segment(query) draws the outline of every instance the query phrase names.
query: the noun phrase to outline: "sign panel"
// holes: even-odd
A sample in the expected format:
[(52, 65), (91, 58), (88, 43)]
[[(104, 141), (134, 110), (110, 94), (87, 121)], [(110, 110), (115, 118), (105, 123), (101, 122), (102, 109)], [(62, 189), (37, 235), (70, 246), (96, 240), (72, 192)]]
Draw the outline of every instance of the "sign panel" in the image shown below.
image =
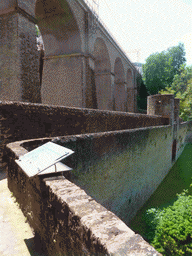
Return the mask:
[(24, 170), (29, 177), (31, 177), (39, 174), (44, 171), (48, 168), (54, 165), (63, 159), (74, 153), (74, 151), (56, 144), (52, 142), (49, 142), (33, 150), (22, 156), (17, 160), (15, 160), (20, 167)]
[(69, 171), (73, 169), (64, 164), (60, 162), (59, 162), (46, 169), (38, 174), (38, 175), (42, 175), (51, 173), (60, 172)]

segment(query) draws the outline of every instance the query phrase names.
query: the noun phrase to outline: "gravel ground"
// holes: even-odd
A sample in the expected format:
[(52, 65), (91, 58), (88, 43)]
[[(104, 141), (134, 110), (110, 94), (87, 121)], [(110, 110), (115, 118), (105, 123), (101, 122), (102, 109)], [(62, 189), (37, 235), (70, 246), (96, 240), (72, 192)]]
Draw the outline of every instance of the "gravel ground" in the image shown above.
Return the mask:
[(34, 237), (32, 231), (23, 214), (7, 186), (7, 181), (5, 173), (0, 172), (0, 255), (3, 256), (29, 256), (27, 255), (44, 256), (36, 251), (35, 250), (34, 241)]

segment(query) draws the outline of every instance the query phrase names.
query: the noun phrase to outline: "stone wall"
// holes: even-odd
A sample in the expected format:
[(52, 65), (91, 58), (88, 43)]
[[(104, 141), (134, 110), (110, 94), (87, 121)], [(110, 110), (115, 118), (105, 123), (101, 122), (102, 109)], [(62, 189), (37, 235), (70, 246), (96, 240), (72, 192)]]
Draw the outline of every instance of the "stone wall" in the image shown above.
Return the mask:
[(178, 134), (176, 150), (174, 160), (172, 155), (172, 151), (174, 130), (172, 126), (167, 126), (153, 127), (129, 130), (91, 134), (64, 137), (53, 140), (59, 144), (68, 147), (76, 152), (71, 158), (69, 165), (73, 168), (71, 180), (83, 189), (98, 202), (114, 213), (127, 224), (131, 220), (160, 184), (184, 148), (187, 131), (187, 122), (180, 125), (181, 132)]
[(10, 100), (8, 99), (17, 100), (22, 100), (22, 88), (20, 84), (20, 62), (18, 50), (17, 23), (18, 25), (18, 14), (14, 13), (15, 14), (8, 14), (1, 16), (0, 14), (0, 32), (1, 30), (0, 37), (0, 100)]
[[(160, 184), (174, 163), (178, 158), (183, 150), (186, 143), (187, 135), (191, 133), (191, 122), (180, 124), (180, 129), (174, 137), (174, 130), (172, 126), (165, 126), (110, 132), (60, 137), (54, 139), (52, 141), (69, 148), (75, 151), (75, 154), (70, 157), (67, 161), (68, 165), (74, 169), (69, 179), (79, 186), (100, 203), (109, 210), (113, 212), (127, 224), (152, 194)], [(42, 141), (36, 141), (32, 140), (22, 144), (27, 150), (31, 150), (42, 144)], [(173, 159), (173, 143), (176, 138), (176, 143), (175, 156)]]
[(166, 94), (162, 95), (160, 94), (156, 94), (158, 95), (154, 95), (148, 96), (147, 101), (147, 114), (150, 115), (159, 115), (165, 117), (169, 117), (170, 119), (170, 124), (172, 124), (175, 122), (173, 121), (180, 122), (176, 120), (179, 119), (180, 100), (181, 99), (175, 99), (174, 95), (172, 94)]
[[(136, 234), (128, 227), (113, 213), (109, 211), (104, 207), (99, 204), (82, 189), (62, 176), (52, 177), (46, 178), (42, 176), (36, 176), (29, 179), (23, 170), (18, 166), (14, 160), (28, 151), (21, 146), (22, 142), (16, 142), (8, 145), (7, 150), (9, 156), (8, 161), (8, 186), (17, 200), (24, 214), (27, 218), (35, 234), (35, 245), (48, 255), (130, 255), (140, 256), (149, 255), (159, 255), (152, 246), (149, 245), (140, 235)], [(26, 144), (33, 144), (34, 141), (23, 143)]]
[(175, 157), (179, 158), (179, 157), (183, 151), (184, 147), (186, 144), (186, 142), (190, 142), (191, 141), (187, 139), (192, 135), (191, 130), (192, 132), (192, 123), (190, 120), (189, 122), (181, 123), (177, 126), (175, 123), (174, 129), (176, 130), (176, 134), (175, 138), (176, 140), (176, 144), (177, 156)]
[(29, 20), (20, 13), (16, 13), (15, 7), (9, 10), (7, 14), (5, 14), (0, 11), (0, 32), (1, 30), (0, 40), (0, 100), (9, 100), (22, 101), (37, 102), (41, 102), (40, 82), (39, 75), (39, 60), (37, 48), (36, 43), (36, 35), (35, 26), (33, 22)]
[[(16, 197), (35, 232), (36, 241), (49, 255), (69, 253), (79, 255), (99, 254), (104, 255), (152, 255), (156, 253), (154, 249), (125, 225), (121, 220), (128, 224), (133, 217), (159, 185), (184, 148), (187, 134), (191, 132), (191, 122), (183, 123), (176, 122), (172, 125), (168, 125), (171, 119), (161, 117), (126, 113), (62, 107), (23, 103), (0, 102), (0, 110), (1, 140), (4, 160), (8, 165), (8, 186)], [(73, 149), (75, 153), (63, 162), (73, 168), (72, 173), (67, 172), (65, 178), (51, 174), (46, 176), (36, 177), (29, 179), (25, 174), (23, 170), (19, 168), (15, 161), (20, 156), (50, 140), (58, 144)], [(8, 142), (31, 138), (31, 140), (10, 143), (5, 147)]]
[(139, 114), (134, 114), (119, 112), (102, 111), (89, 109), (71, 108), (56, 106), (51, 106), (39, 104), (12, 102), (0, 102), (0, 113), (1, 117), (0, 121), (1, 129), (1, 156), (4, 146), (10, 142), (28, 139), (57, 136), (88, 133), (93, 132), (100, 132), (127, 129), (131, 129), (137, 127), (154, 126), (168, 124), (170, 119), (154, 116), (150, 116)]
[(82, 81), (83, 73), (83, 62), (84, 56), (78, 54), (74, 55), (58, 56), (50, 58), (45, 58), (44, 60), (42, 84), (41, 95), (43, 104), (55, 105), (59, 105), (69, 107), (83, 107), (83, 101), (84, 101), (82, 92), (83, 88), (83, 79)]
[(20, 75), (22, 91), (22, 101), (25, 102), (29, 102), (40, 103), (41, 101), (40, 75), (39, 70), (39, 54), (37, 49), (36, 34), (35, 24), (33, 22), (29, 22), (27, 18), (22, 15), (18, 14), (18, 48), (20, 51), (20, 57), (19, 55), (20, 63), (20, 68), (21, 72)]
[[(7, 145), (6, 150), (8, 169), (8, 186), (15, 196), (34, 231), (37, 245), (43, 249), (49, 256), (57, 253), (83, 255), (95, 254), (108, 255), (153, 255), (156, 251), (138, 235), (128, 228), (121, 220), (127, 224), (155, 190), (164, 178), (184, 147), (187, 134), (191, 132), (191, 122), (180, 124), (176, 135), (172, 125), (99, 133), (74, 135), (61, 137), (36, 139), (11, 143)], [(23, 170), (14, 161), (29, 151), (47, 142), (48, 140), (76, 151), (73, 155), (63, 162), (73, 168), (72, 174), (67, 172), (62, 176), (53, 174), (38, 176), (29, 179)], [(177, 138), (176, 158), (172, 161), (172, 146), (173, 138)]]
[[(43, 1), (29, 0), (2, 0), (0, 3), (0, 28), (1, 32), (0, 39), (0, 55), (2, 64), (0, 70), (0, 100), (15, 100), (19, 101), (61, 105), (77, 107), (88, 107), (97, 108), (103, 110), (109, 110), (137, 112), (136, 97), (137, 91), (136, 76), (139, 74), (134, 66), (99, 20), (95, 20), (94, 24), (98, 28), (92, 33), (92, 28), (93, 17), (89, 8), (83, 0), (73, 1), (69, 0), (57, 1), (49, 1), (46, 6)], [(40, 83), (39, 70), (39, 62), (37, 50), (35, 24), (38, 24), (43, 38), (45, 53), (44, 65), (42, 83)], [(121, 72), (116, 72), (114, 67), (117, 60), (121, 61)], [(98, 46), (97, 55), (95, 50), (97, 41), (102, 41), (105, 48)], [(126, 86), (131, 86), (130, 95), (127, 96)], [(117, 81), (119, 76), (122, 79), (120, 87)], [(130, 71), (131, 78), (126, 79), (128, 70)], [(106, 53), (109, 53), (106, 61)], [(93, 71), (90, 75), (90, 67)], [(113, 88), (116, 92), (113, 96)], [(115, 86), (114, 80), (117, 82)]]

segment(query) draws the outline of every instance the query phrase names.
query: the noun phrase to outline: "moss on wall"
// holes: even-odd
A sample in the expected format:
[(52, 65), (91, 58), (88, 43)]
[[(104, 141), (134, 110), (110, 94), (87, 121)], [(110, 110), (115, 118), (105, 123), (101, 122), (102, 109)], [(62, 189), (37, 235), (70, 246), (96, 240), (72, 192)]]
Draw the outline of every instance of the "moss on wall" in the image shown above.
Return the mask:
[(139, 209), (156, 189), (170, 169), (172, 164), (172, 126), (162, 127), (130, 130), (124, 131), (82, 135), (54, 140), (58, 144), (74, 149), (75, 153), (71, 158), (69, 162), (73, 168), (72, 179), (76, 184), (80, 186), (89, 194), (100, 203), (113, 212), (127, 223), (129, 222)]

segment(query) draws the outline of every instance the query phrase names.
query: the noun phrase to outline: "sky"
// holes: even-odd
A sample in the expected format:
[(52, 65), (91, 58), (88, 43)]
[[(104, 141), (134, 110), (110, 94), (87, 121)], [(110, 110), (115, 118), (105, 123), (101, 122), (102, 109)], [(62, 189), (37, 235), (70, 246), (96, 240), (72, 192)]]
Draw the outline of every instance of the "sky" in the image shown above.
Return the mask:
[(192, 65), (192, 0), (117, 0), (88, 0), (92, 3), (94, 1), (99, 2), (99, 13), (100, 19), (104, 22), (111, 33), (132, 62), (137, 62), (145, 63), (146, 58), (151, 54), (165, 50), (172, 46), (177, 46), (179, 42), (184, 43), (186, 53), (187, 65)]

